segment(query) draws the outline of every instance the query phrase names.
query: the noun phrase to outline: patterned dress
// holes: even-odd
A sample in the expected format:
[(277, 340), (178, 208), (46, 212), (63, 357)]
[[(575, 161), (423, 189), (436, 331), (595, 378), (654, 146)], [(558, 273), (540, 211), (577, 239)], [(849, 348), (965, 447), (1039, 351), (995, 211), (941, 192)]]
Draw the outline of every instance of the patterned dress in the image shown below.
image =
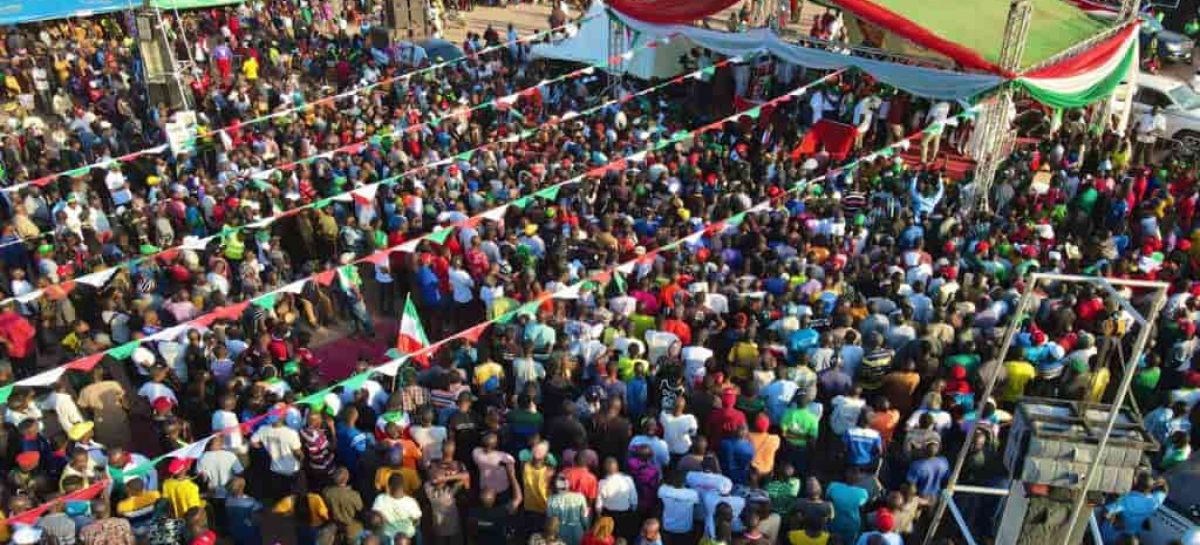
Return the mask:
[(567, 545), (579, 545), (581, 540), (588, 525), (587, 500), (581, 493), (567, 491), (554, 494), (547, 501), (547, 517), (558, 517), (560, 523), (559, 534), (560, 539)]

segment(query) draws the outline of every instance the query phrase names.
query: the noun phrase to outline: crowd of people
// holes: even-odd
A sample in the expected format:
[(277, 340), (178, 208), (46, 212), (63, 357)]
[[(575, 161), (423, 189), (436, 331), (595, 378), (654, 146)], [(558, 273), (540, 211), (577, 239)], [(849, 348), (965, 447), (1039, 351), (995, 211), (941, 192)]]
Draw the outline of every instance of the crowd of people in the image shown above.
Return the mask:
[[(119, 346), (301, 279), (304, 288), (118, 357), (111, 352), (91, 371), (69, 370), (51, 385), (10, 388), (0, 439), (1, 542), (60, 545), (257, 543), (625, 545), (891, 545), (920, 542), (959, 449), (968, 451), (960, 482), (1005, 487), (1010, 475), (999, 462), (1014, 405), (1026, 395), (1109, 402), (1137, 327), (1113, 295), (1085, 284), (1052, 283), (1027, 318), (1014, 309), (1032, 271), (1047, 271), (1164, 281), (1172, 293), (1132, 387), (1149, 432), (1162, 445), (1132, 490), (1099, 510), (1106, 545), (1135, 543), (1166, 494), (1159, 473), (1188, 460), (1200, 429), (1200, 367), (1196, 363), (1200, 244), (1194, 163), (1169, 154), (1131, 154), (1130, 138), (1155, 121), (1134, 119), (1129, 135), (1085, 124), (1083, 112), (1070, 112), (1052, 137), (1016, 148), (988, 192), (992, 211), (975, 213), (976, 182), (951, 178), (941, 157), (968, 139), (969, 119), (949, 103), (916, 98), (857, 74), (826, 75), (780, 64), (772, 97), (820, 79), (804, 97), (734, 121), (601, 174), (598, 168), (734, 111), (730, 98), (745, 88), (746, 63), (720, 62), (715, 70), (642, 94), (645, 84), (596, 74), (537, 87), (506, 107), (481, 107), (572, 69), (531, 57), (512, 28), (467, 38), (465, 60), (412, 78), (392, 79), (415, 68), (399, 48), (375, 48), (362, 31), (379, 17), (369, 5), (271, 1), (189, 12), (171, 20), (178, 56), (195, 63), (187, 81), (201, 121), (194, 149), (153, 154), (34, 184), (27, 183), (165, 142), (166, 105), (150, 104), (126, 14), (4, 28), (5, 136), (2, 210), (0, 308), (0, 385)], [(378, 374), (314, 407), (295, 402), (340, 377), (318, 343), (352, 332), (363, 346), (394, 343), (391, 326), (409, 297), (433, 342), (601, 271), (608, 280), (491, 327), (475, 342), (455, 342), (393, 377)], [(859, 126), (862, 136), (848, 158), (793, 153), (808, 126), (825, 117)], [(932, 124), (917, 153), (844, 164)], [(480, 222), (468, 218), (590, 171), (582, 182)], [(971, 527), (986, 536), (995, 524), (996, 502), (976, 500), (962, 506)], [(149, 472), (135, 468), (216, 432), (201, 456), (172, 458)], [(321, 284), (313, 275), (382, 250), (390, 256)], [(363, 199), (320, 201), (432, 163)], [(394, 250), (437, 226), (455, 227), (442, 244), (424, 240), (411, 253)], [(359, 142), (364, 145), (258, 178), (256, 172)], [(999, 354), (1002, 330), (1014, 319), (1024, 324), (1009, 354)], [(329, 94), (385, 81), (368, 92), (307, 108)], [(117, 271), (99, 287), (72, 279), (110, 268)], [(966, 542), (952, 526), (943, 525), (937, 543)], [(188, 237), (215, 236), (210, 245), (174, 250)], [(594, 114), (571, 116), (613, 96), (626, 97)], [(246, 227), (299, 206), (309, 207), (261, 228)], [(380, 365), (364, 348), (354, 373)], [(993, 398), (980, 399), (985, 381), (1000, 373)], [(1126, 291), (1132, 304), (1146, 311), (1145, 291)], [(938, 127), (962, 120), (943, 146)], [(696, 50), (698, 66), (714, 66), (717, 56)], [(613, 267), (647, 255), (628, 273)], [(77, 495), (106, 482), (94, 499)], [(754, 207), (738, 224), (722, 222)], [(257, 116), (297, 109), (264, 122)]]

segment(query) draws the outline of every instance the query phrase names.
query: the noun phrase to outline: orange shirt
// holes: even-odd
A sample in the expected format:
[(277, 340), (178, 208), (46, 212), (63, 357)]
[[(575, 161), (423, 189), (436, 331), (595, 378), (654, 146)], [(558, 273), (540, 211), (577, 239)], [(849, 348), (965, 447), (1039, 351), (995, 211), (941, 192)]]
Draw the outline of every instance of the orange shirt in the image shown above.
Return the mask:
[(782, 441), (778, 435), (767, 433), (759, 433), (753, 432), (748, 434), (748, 438), (754, 448), (754, 457), (750, 465), (756, 470), (759, 475), (768, 475), (772, 473), (776, 454)]

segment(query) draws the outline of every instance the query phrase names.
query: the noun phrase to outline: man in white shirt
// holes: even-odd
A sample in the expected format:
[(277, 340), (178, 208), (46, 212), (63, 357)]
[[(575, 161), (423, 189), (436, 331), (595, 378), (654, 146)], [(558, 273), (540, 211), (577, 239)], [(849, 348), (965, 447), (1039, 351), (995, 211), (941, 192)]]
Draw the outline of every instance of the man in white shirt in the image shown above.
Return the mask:
[(197, 472), (206, 479), (211, 497), (221, 499), (225, 498), (226, 492), (226, 486), (231, 478), (235, 475), (241, 475), (244, 469), (237, 456), (232, 451), (224, 449), (224, 435), (214, 435), (208, 446), (208, 451), (203, 454), (197, 463)]
[(921, 159), (923, 164), (936, 160), (940, 147), (940, 141), (945, 124), (949, 116), (951, 106), (949, 102), (939, 101), (931, 107), (926, 117), (926, 129), (922, 137)]
[(604, 463), (606, 477), (600, 480), (598, 484), (598, 491), (595, 504), (596, 512), (613, 518), (618, 532), (635, 528), (638, 521), (638, 498), (636, 486), (632, 478), (628, 475), (620, 472), (617, 460), (613, 458), (607, 458)]
[(684, 485), (682, 473), (676, 471), (671, 474), (667, 481), (658, 488), (658, 496), (663, 505), (662, 528), (664, 535), (664, 542), (668, 544), (683, 543), (689, 543), (688, 539), (694, 539), (692, 534), (694, 523), (695, 506), (700, 503), (700, 496), (698, 492)]
[(1157, 140), (1166, 134), (1166, 118), (1160, 107), (1156, 106), (1152, 110), (1143, 114), (1138, 121), (1135, 128), (1136, 136), (1136, 144), (1133, 160), (1134, 164), (1143, 165), (1151, 164), (1151, 156), (1156, 146)]
[(686, 400), (685, 396), (677, 396), (671, 413), (664, 411), (659, 415), (659, 421), (663, 428), (663, 435), (668, 447), (668, 451), (673, 459), (677, 459), (687, 454), (691, 449), (693, 440), (698, 432), (698, 423), (694, 415), (685, 412)]
[(470, 305), (474, 298), (475, 283), (471, 276), (464, 268), (461, 257), (455, 257), (448, 272), (448, 276), (456, 309), (454, 315), (458, 321), (468, 320), (470, 316), (469, 311)]
[(257, 448), (266, 448), (271, 461), (270, 468), (272, 472), (284, 478), (275, 478), (271, 479), (277, 497), (289, 492), (293, 484), (292, 477), (300, 470), (300, 460), (303, 455), (302, 446), (298, 432), (284, 425), (284, 419), (278, 415), (273, 415), (268, 418), (270, 424), (260, 428), (251, 436), (251, 445)]

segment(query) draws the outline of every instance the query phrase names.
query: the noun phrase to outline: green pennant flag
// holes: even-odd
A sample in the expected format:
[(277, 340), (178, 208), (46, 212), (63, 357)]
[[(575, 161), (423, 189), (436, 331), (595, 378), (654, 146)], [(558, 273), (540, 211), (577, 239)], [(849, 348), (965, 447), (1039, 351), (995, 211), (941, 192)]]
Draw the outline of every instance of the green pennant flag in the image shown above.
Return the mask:
[(550, 201), (555, 201), (562, 187), (560, 184), (557, 184), (538, 191), (533, 194), (535, 196)]
[(581, 290), (595, 290), (599, 288), (599, 283), (595, 281), (591, 280), (587, 280), (581, 285)]
[(691, 131), (678, 131), (672, 134), (670, 138), (671, 141), (680, 141), (692, 138), (693, 134)]
[(734, 226), (740, 225), (745, 219), (748, 211), (744, 211), (730, 217), (726, 220), (726, 224)]
[(80, 177), (86, 175), (90, 172), (90, 168), (86, 167), (80, 167), (82, 168), (73, 169), (68, 171), (64, 173), (64, 176), (73, 178), (76, 177)]
[(716, 66), (711, 66), (703, 68), (696, 73), (696, 79), (701, 79), (713, 76), (717, 70)]
[(761, 116), (762, 106), (755, 106), (755, 107), (745, 111), (741, 114), (756, 120)]
[(140, 341), (134, 340), (111, 348), (105, 352), (106, 355), (118, 360), (123, 360), (129, 358), (140, 344)]
[(525, 196), (517, 199), (511, 202), (511, 206), (523, 209), (529, 205), (533, 201), (532, 196)]
[(369, 378), (371, 373), (367, 372), (359, 373), (345, 379), (336, 385), (343, 387), (345, 391), (352, 392), (359, 390)]
[(454, 230), (454, 227), (445, 227), (432, 232), (426, 236), (427, 239), (441, 245), (445, 244), (447, 240)]
[(458, 154), (453, 157), (459, 161), (470, 161), (473, 157), (476, 151), (472, 150), (469, 150)]
[(896, 152), (895, 148), (890, 146), (885, 148), (877, 152), (877, 156), (885, 158), (892, 157)]
[(251, 301), (252, 304), (261, 308), (269, 310), (275, 307), (277, 299), (277, 294), (273, 292), (272, 293), (268, 293)]
[(324, 208), (328, 206), (333, 203), (333, 198), (329, 197), (315, 201), (311, 206), (315, 209), (319, 209)]
[(333, 387), (329, 387), (315, 392), (297, 400), (295, 404), (302, 405), (315, 406), (322, 403), (326, 395), (332, 391)]
[(612, 278), (612, 282), (616, 289), (622, 294), (627, 293), (627, 283), (623, 274), (618, 271), (614, 271)]
[(6, 403), (12, 392), (15, 385), (10, 384), (0, 388), (0, 403)]

